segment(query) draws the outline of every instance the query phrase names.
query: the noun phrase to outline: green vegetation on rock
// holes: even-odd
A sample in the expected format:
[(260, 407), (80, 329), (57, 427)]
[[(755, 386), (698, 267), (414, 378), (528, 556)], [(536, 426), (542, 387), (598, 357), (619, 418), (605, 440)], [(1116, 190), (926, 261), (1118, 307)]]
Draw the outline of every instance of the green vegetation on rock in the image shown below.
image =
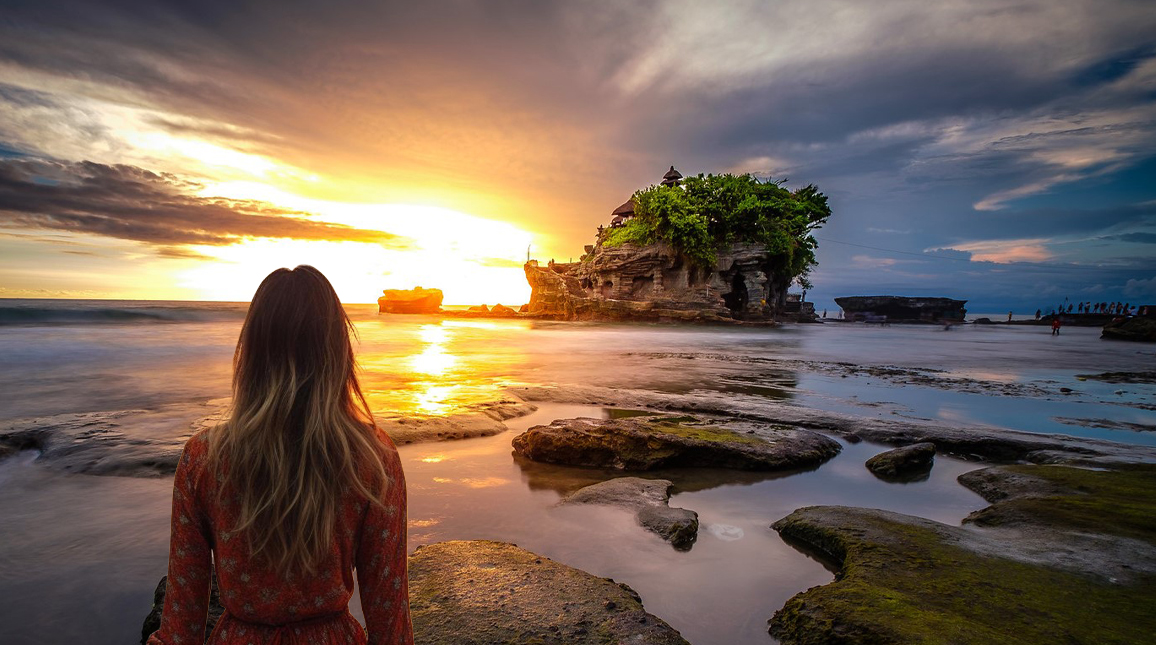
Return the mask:
[(737, 443), (746, 444), (765, 444), (766, 440), (754, 434), (746, 434), (723, 428), (711, 426), (687, 425), (679, 421), (694, 420), (693, 418), (673, 418), (667, 417), (652, 424), (654, 431), (700, 441)]
[(811, 233), (822, 225), (831, 214), (827, 197), (812, 185), (793, 191), (784, 188), (781, 181), (761, 181), (750, 175), (700, 175), (683, 179), (681, 187), (652, 186), (634, 194), (635, 216), (623, 226), (609, 230), (603, 242), (608, 247), (628, 243), (644, 245), (661, 241), (669, 244), (700, 264), (712, 264), (720, 247), (733, 243), (746, 242), (764, 245), (779, 263), (775, 270), (805, 281), (807, 273), (816, 262), (814, 253), (817, 243)]
[(1052, 484), (1070, 490), (1073, 494), (1040, 496), (1020, 496), (999, 503), (972, 514), (969, 521), (982, 526), (997, 526), (1029, 518), (1035, 522), (1077, 530), (1104, 533), (1156, 543), (1156, 464), (1122, 465), (1110, 472), (1055, 465), (1031, 466), (1006, 466), (1001, 470), (1042, 479)]
[[(771, 632), (786, 645), (838, 644), (893, 645), (912, 643), (956, 643), (961, 644), (1148, 643), (1156, 632), (1156, 578), (1149, 570), (1137, 571), (1130, 581), (1116, 581), (1068, 567), (1037, 564), (967, 547), (976, 534), (968, 530), (882, 511), (833, 507), (814, 507), (798, 510), (774, 525), (784, 538), (824, 553), (841, 566), (834, 582), (794, 596), (770, 621)], [(1024, 528), (1062, 538), (1069, 532), (1114, 535), (1156, 545), (1156, 466), (1131, 466), (1115, 471), (1096, 471), (1054, 466), (1015, 466), (1008, 470), (1072, 490), (1072, 494), (1036, 496), (1030, 492), (991, 506), (995, 515)], [(1032, 537), (999, 536), (996, 544)]]

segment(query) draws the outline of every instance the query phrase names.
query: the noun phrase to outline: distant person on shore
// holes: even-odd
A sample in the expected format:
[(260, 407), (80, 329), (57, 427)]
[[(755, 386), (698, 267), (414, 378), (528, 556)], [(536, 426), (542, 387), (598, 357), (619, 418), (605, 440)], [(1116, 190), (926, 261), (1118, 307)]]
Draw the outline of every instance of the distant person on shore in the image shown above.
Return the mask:
[(1077, 312), (1081, 314), (1084, 313), (1084, 303), (1080, 302), (1078, 306)]
[(1013, 312), (1011, 311), (1008, 312), (1007, 322), (1011, 323), (1013, 316)]
[[(311, 266), (274, 270), (259, 286), (248, 309), (234, 356), (233, 397), (229, 416), (218, 425), (195, 433), (186, 443), (175, 472), (167, 585), (160, 629), (148, 637), (146, 645), (199, 645), (203, 643), (214, 562), (224, 609), (210, 638), (213, 645), (344, 643), (414, 645), (408, 599), (406, 486), (399, 456), (389, 437), (377, 427), (358, 382), (350, 335), (354, 328), (329, 281)], [(350, 614), (348, 605), (357, 581), (366, 629)]]
[(1041, 318), (1042, 311), (1038, 308), (1035, 313), (1035, 320), (1040, 320)]
[(1051, 325), (1051, 335), (1059, 335), (1061, 324), (1060, 316), (1057, 315), (1053, 317)]
[(822, 318), (825, 319), (827, 318), (827, 310), (824, 309), (822, 314)]

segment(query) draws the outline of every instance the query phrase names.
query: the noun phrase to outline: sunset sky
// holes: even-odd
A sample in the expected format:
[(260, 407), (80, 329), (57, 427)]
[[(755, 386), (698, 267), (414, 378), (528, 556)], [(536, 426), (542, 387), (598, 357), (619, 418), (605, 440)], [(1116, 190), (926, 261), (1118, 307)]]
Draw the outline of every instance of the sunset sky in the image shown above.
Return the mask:
[(674, 165), (683, 173), (746, 172), (786, 179), (792, 188), (814, 182), (830, 196), (834, 215), (822, 230), (812, 297), (822, 310), (834, 296), (882, 293), (967, 297), (973, 311), (1031, 310), (1070, 299), (1156, 304), (1156, 2), (1136, 0), (665, 2), (340, 2), (168, 2), (161, 0), (3, 0), (0, 18), (0, 297), (46, 297), (247, 300), (263, 276), (276, 267), (310, 262), (329, 275), (345, 302), (372, 302), (383, 288), (441, 287), (448, 303), (523, 303), (530, 295), (520, 267), (526, 258), (575, 260), (616, 206)]

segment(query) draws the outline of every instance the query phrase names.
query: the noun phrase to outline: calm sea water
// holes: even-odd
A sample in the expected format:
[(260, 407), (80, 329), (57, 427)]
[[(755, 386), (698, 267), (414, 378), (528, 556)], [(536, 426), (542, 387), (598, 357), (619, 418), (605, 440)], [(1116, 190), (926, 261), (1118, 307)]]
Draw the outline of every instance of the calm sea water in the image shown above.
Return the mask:
[[(587, 384), (678, 393), (715, 392), (871, 416), (890, 415), (1103, 438), (1156, 446), (1156, 433), (1073, 425), (1072, 419), (1156, 425), (1156, 413), (1127, 404), (1156, 403), (1156, 388), (1150, 385), (1114, 385), (1077, 378), (1077, 374), (1151, 368), (1153, 347), (1099, 340), (1097, 329), (1066, 328), (1059, 338), (1039, 328), (966, 326), (953, 328), (825, 324), (766, 329), (438, 319), (420, 316), (379, 316), (371, 306), (350, 306), (358, 331), (363, 384), (375, 409), (387, 414), (442, 415), (497, 398), (508, 385)], [(930, 480), (911, 484), (886, 484), (868, 474), (861, 462), (886, 447), (868, 444), (846, 445), (843, 454), (814, 471), (785, 475), (700, 471), (657, 473), (676, 482), (671, 504), (698, 511), (703, 528), (693, 549), (682, 554), (636, 525), (629, 513), (611, 508), (557, 506), (561, 495), (614, 473), (529, 463), (513, 458), (509, 439), (526, 428), (558, 418), (607, 415), (598, 407), (548, 404), (495, 437), (401, 447), (410, 491), (410, 547), (447, 539), (502, 539), (594, 573), (628, 583), (640, 593), (648, 610), (670, 622), (695, 644), (770, 643), (765, 621), (793, 594), (832, 578), (821, 565), (783, 543), (769, 525), (798, 506), (842, 504), (891, 509), (955, 524), (985, 503), (955, 482), (956, 476), (979, 465), (939, 456)], [(134, 643), (166, 561), (171, 479), (72, 475), (46, 467), (27, 451), (0, 463), (0, 624), (4, 643)], [(0, 422), (68, 413), (145, 409), (156, 420), (147, 430), (181, 436), (208, 402), (228, 396), (232, 350), (245, 312), (245, 304), (0, 300)], [(921, 380), (858, 371), (841, 364), (901, 367), (932, 378)], [(992, 388), (1004, 384), (1031, 387), (1032, 396), (997, 395)], [(951, 386), (952, 379), (985, 386), (970, 394)]]

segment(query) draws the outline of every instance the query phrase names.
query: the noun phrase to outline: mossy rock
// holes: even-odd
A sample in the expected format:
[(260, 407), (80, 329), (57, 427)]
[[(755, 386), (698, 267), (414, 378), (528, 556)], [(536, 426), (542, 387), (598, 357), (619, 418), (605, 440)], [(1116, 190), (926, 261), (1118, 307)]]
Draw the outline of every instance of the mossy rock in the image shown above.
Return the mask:
[(890, 481), (909, 481), (919, 478), (926, 478), (932, 468), (936, 451), (935, 444), (928, 442), (923, 442), (879, 453), (866, 461), (865, 465), (873, 474), (882, 479)]
[(819, 552), (839, 567), (835, 582), (796, 595), (770, 620), (770, 631), (786, 645), (839, 644), (892, 645), (915, 643), (989, 644), (1084, 643), (1149, 643), (1156, 632), (1156, 472), (1154, 466), (1134, 466), (1115, 471), (1096, 471), (1057, 466), (1019, 466), (1008, 469), (1014, 491), (998, 491), (1001, 477), (981, 476), (991, 496), (1005, 499), (992, 507), (987, 518), (998, 517), (1003, 528), (981, 530), (949, 526), (923, 519), (880, 510), (838, 507), (813, 507), (799, 509), (773, 526), (785, 539)]
[(689, 645), (677, 631), (661, 620), (646, 612), (638, 595), (628, 587), (545, 558), (511, 544), (488, 541), (453, 541), (419, 547), (409, 559), (410, 585), (410, 606), (417, 645), (487, 645), (496, 643), (590, 645), (598, 644)]
[(783, 470), (818, 465), (838, 454), (840, 447), (836, 441), (815, 432), (800, 429), (769, 426), (745, 432), (703, 423), (692, 417), (653, 416), (603, 420), (586, 418), (556, 420), (549, 425), (535, 426), (512, 440), (515, 452), (535, 461), (589, 467), (608, 467), (636, 471), (683, 467), (709, 467), (745, 470)]

